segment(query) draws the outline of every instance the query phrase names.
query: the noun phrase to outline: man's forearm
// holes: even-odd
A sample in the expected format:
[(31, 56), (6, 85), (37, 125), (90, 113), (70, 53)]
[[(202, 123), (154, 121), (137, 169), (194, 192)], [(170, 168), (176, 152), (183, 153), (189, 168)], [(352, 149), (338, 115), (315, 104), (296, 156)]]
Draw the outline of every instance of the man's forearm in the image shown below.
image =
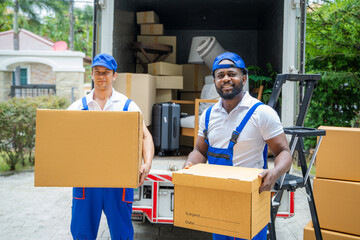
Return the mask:
[(274, 164), (274, 168), (277, 179), (287, 172), (290, 169), (292, 161), (290, 152), (287, 150), (283, 150), (275, 157)]
[(194, 165), (200, 163), (206, 163), (206, 158), (195, 148), (189, 155), (187, 161), (186, 161), (184, 166), (186, 166), (188, 164)]
[(152, 165), (151, 164), (154, 154), (154, 146), (153, 141), (151, 136), (145, 136), (143, 140), (143, 154), (144, 164)]

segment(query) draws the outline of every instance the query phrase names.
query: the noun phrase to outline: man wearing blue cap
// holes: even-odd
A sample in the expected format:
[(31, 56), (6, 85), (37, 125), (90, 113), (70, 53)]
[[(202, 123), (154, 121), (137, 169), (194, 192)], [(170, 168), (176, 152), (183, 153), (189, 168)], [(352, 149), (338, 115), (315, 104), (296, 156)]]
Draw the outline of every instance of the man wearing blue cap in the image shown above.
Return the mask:
[[(185, 164), (185, 169), (195, 164), (208, 162), (212, 164), (256, 168), (265, 168), (265, 159), (267, 151), (266, 144), (270, 147), (275, 157), (273, 169), (266, 169), (258, 175), (263, 180), (261, 185), (259, 191), (270, 191), (273, 187), (276, 180), (290, 169), (291, 163), (291, 155), (281, 122), (277, 114), (273, 109), (254, 98), (247, 92), (243, 91), (243, 87), (247, 80), (247, 70), (241, 57), (234, 53), (227, 52), (220, 55), (214, 60), (212, 72), (214, 79), (214, 83), (221, 98), (216, 104), (206, 110), (201, 116), (197, 141), (194, 150), (189, 154), (188, 159)], [(267, 240), (267, 226), (252, 239), (261, 240)], [(229, 240), (240, 239), (217, 234), (213, 234), (213, 240)]]
[[(134, 189), (124, 188), (73, 188), (73, 200), (71, 226), (71, 232), (74, 239), (85, 239), (89, 240), (96, 239), (97, 234), (102, 211), (105, 213), (110, 231), (111, 239), (124, 240), (133, 240), (134, 231), (131, 220), (132, 208), (132, 204), (134, 196)], [(73, 110), (124, 111), (140, 111), (139, 107), (132, 101), (122, 94), (118, 93), (112, 88), (112, 84), (117, 75), (116, 70), (117, 64), (114, 58), (107, 54), (100, 54), (94, 57), (92, 68), (92, 78), (94, 82), (94, 89), (86, 96), (73, 103), (68, 109)], [(140, 169), (140, 179), (139, 186), (142, 185), (150, 170), (152, 158), (154, 154), (154, 147), (152, 137), (144, 122), (143, 127), (143, 153), (144, 163)], [(94, 139), (94, 141), (101, 141), (101, 139)], [(101, 163), (101, 158), (98, 162)]]

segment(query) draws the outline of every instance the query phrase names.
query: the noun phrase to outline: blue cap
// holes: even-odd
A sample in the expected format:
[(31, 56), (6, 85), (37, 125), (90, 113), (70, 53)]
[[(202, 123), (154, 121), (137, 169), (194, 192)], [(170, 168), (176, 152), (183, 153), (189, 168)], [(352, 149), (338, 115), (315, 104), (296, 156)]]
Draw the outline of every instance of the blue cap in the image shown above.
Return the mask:
[(112, 56), (105, 53), (100, 54), (96, 55), (93, 61), (92, 67), (97, 66), (103, 66), (109, 69), (110, 70), (114, 70), (116, 73), (117, 65), (117, 64), (115, 60)]
[[(214, 71), (221, 68), (230, 68), (232, 67), (246, 69), (245, 64), (241, 57), (238, 55), (234, 53), (230, 52), (226, 52), (216, 57), (213, 64), (213, 68), (212, 71), (214, 75)], [(233, 62), (235, 63), (233, 64), (218, 64), (223, 60), (229, 60)]]

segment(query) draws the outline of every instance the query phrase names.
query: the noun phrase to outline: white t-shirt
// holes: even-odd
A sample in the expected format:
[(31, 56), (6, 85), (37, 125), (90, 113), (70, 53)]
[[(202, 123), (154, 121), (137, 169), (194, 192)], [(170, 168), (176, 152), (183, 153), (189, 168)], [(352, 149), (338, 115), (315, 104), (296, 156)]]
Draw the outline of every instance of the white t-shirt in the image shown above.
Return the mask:
[[(105, 105), (103, 110), (106, 111), (122, 111), (126, 102), (128, 98), (124, 95), (112, 89), (112, 94), (110, 98), (107, 101)], [(99, 104), (93, 99), (94, 89), (86, 96), (86, 98), (89, 110), (92, 110), (101, 111), (101, 108)], [(72, 105), (68, 107), (68, 110), (82, 110), (83, 106), (82, 101), (82, 99), (80, 99), (71, 104)], [(129, 103), (128, 111), (136, 111), (141, 112), (139, 107), (138, 107), (134, 101), (131, 101), (130, 105)]]
[[(283, 128), (279, 117), (274, 109), (266, 105), (260, 105), (255, 111), (240, 134), (234, 147), (233, 158), (233, 165), (235, 166), (255, 168), (262, 168), (264, 164), (263, 155), (263, 151), (265, 144), (265, 140), (267, 140), (277, 136), (283, 132)], [(250, 108), (260, 101), (250, 96), (248, 92), (245, 92), (245, 95), (238, 105), (228, 114), (222, 106), (222, 99), (213, 106), (210, 116), (208, 128), (208, 138), (210, 146), (217, 148), (228, 148), (229, 143), (232, 133), (238, 126)], [(205, 128), (205, 119), (206, 111), (204, 111), (200, 119), (198, 135), (204, 137), (203, 132)]]

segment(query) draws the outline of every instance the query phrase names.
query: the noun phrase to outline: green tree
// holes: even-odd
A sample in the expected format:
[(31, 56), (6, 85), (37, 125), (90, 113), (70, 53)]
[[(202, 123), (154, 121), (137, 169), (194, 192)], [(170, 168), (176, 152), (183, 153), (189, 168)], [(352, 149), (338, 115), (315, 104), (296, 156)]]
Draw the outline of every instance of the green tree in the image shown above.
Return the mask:
[[(306, 67), (307, 73), (320, 73), (323, 77), (315, 89), (307, 115), (305, 126), (317, 128), (321, 125), (350, 127), (351, 122), (359, 111), (360, 107), (360, 75), (359, 71), (360, 67), (360, 1), (356, 0), (338, 0), (334, 1), (322, 1), (322, 4), (310, 5), (308, 9), (306, 30), (307, 34), (306, 39)], [(308, 143), (312, 141), (312, 146), (317, 141), (311, 139)]]
[(322, 5), (317, 4), (309, 6), (307, 15), (306, 44), (306, 65), (308, 70), (344, 71), (348, 71), (352, 72), (357, 71), (360, 67), (360, 1), (356, 0), (338, 0), (334, 1), (324, 1)]

